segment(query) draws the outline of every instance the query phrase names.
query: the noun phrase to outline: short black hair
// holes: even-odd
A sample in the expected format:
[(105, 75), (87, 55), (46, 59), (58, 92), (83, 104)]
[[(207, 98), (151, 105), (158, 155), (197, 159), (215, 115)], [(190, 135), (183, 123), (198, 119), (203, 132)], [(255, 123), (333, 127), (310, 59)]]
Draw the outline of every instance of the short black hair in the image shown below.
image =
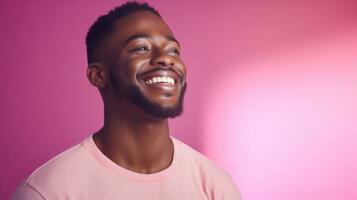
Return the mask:
[(134, 1), (130, 1), (126, 3), (111, 10), (106, 14), (99, 17), (97, 19), (94, 23), (90, 28), (86, 36), (87, 58), (88, 65), (93, 62), (96, 62), (95, 58), (96, 50), (104, 40), (107, 37), (112, 33), (113, 29), (113, 24), (119, 19), (132, 13), (140, 11), (147, 11), (151, 12), (161, 18), (162, 18), (158, 11), (153, 8), (146, 3), (139, 3)]

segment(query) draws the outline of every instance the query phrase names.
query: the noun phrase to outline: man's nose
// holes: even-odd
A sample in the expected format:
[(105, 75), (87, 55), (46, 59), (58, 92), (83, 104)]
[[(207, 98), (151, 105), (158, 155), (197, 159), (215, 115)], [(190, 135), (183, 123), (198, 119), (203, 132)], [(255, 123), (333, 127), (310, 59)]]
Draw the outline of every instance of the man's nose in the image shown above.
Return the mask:
[(159, 65), (169, 67), (174, 65), (174, 61), (172, 57), (166, 52), (162, 51), (155, 51), (153, 55), (151, 60), (151, 64), (154, 65)]

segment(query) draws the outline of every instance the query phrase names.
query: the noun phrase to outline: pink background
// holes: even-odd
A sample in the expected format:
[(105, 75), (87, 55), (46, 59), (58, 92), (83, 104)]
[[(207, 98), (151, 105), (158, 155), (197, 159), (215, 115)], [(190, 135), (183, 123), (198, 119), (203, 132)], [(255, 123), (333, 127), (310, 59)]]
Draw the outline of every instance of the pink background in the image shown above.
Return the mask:
[[(189, 83), (183, 116), (171, 121), (172, 134), (201, 151), (227, 170), (235, 180), (245, 200), (350, 200), (357, 199), (357, 11), (357, 2), (344, 0), (272, 0), (264, 1), (149, 1), (161, 12), (183, 45), (183, 57), (188, 67)], [(86, 59), (84, 40), (88, 28), (98, 16), (123, 1), (78, 0), (74, 1), (4, 1), (0, 3), (1, 106), (0, 187), (0, 199), (7, 199), (18, 183), (40, 165), (58, 153), (79, 142), (86, 136), (101, 127), (103, 112), (100, 94), (88, 82), (85, 75)]]

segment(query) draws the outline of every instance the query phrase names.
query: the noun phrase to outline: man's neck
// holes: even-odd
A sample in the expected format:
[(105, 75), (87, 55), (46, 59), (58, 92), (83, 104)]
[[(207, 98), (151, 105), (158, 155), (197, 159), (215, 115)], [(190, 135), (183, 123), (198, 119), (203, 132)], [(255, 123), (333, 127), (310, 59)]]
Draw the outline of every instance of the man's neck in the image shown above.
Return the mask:
[(107, 157), (120, 166), (135, 172), (147, 174), (160, 171), (166, 168), (171, 164), (173, 156), (173, 145), (169, 133), (168, 120), (166, 119), (149, 120), (137, 118), (134, 119), (125, 115), (118, 115), (111, 112), (110, 114), (106, 113), (104, 127), (94, 134), (94, 140), (97, 146)]

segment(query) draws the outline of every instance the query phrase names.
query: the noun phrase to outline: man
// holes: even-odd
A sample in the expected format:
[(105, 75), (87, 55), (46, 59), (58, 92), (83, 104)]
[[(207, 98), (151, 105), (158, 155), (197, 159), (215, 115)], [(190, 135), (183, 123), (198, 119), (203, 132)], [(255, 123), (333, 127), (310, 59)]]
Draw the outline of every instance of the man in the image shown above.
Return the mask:
[(64, 152), (40, 167), (21, 184), (12, 196), (14, 200), (56, 199), (99, 200), (97, 199), (160, 200), (184, 199), (193, 200), (239, 200), (240, 196), (236, 187), (228, 175), (202, 155), (178, 140), (169, 135), (168, 118), (172, 118), (181, 114), (183, 101), (186, 85), (186, 68), (180, 57), (180, 45), (167, 25), (156, 10), (146, 4), (141, 4), (134, 2), (129, 2), (98, 18), (89, 31), (86, 39), (88, 58), (88, 65), (87, 76), (91, 84), (98, 88), (103, 99), (105, 115), (104, 126), (99, 131), (88, 137), (81, 143)]

